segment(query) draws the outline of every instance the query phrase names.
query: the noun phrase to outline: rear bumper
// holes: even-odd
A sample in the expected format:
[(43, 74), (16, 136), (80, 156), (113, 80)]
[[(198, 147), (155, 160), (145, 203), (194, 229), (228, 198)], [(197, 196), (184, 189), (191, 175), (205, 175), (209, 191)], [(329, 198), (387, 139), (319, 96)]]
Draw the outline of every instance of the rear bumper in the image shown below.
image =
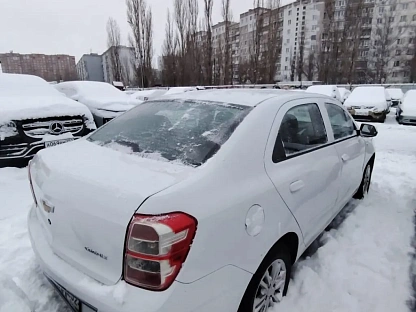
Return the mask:
[(126, 312), (130, 311), (141, 312), (189, 312), (193, 311), (204, 312), (228, 312), (237, 311), (239, 305), (246, 288), (252, 276), (251, 274), (233, 266), (226, 266), (211, 274), (190, 284), (175, 282), (168, 290), (161, 292), (149, 291), (129, 285), (122, 280), (111, 286), (104, 285), (82, 273), (54, 254), (47, 241), (44, 230), (36, 215), (36, 209), (34, 205), (28, 215), (28, 226), (31, 243), (37, 259), (45, 275), (60, 285), (83, 302), (95, 308), (99, 312)]

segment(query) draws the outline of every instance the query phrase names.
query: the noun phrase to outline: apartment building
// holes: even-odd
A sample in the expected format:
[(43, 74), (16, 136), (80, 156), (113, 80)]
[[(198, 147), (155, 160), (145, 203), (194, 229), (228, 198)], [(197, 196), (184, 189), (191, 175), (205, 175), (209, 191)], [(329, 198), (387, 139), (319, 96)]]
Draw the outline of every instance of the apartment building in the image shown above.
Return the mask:
[[(316, 59), (318, 47), (320, 40), (320, 31), (322, 31), (322, 23), (324, 16), (324, 2), (318, 1), (312, 1), (298, 0), (281, 8), (281, 13), (283, 17), (282, 47), (280, 73), (279, 80), (284, 81), (298, 81), (300, 77), (303, 80), (314, 80), (316, 74), (312, 67)], [(298, 76), (302, 73), (302, 77)]]
[[(410, 75), (410, 68), (412, 59), (416, 58), (416, 1), (412, 0), (386, 0), (377, 2), (377, 6), (374, 11), (372, 27), (372, 39), (369, 51), (369, 56), (370, 68), (377, 73), (381, 65), (386, 66), (379, 82), (395, 83), (408, 82)], [(383, 62), (377, 61), (382, 58)]]
[(102, 57), (95, 53), (89, 53), (91, 54), (86, 54), (82, 56), (76, 66), (79, 79), (87, 81), (93, 81), (104, 82), (104, 73), (102, 63)]
[[(135, 80), (135, 69), (136, 59), (135, 52), (134, 48), (123, 46), (119, 46), (119, 56), (121, 64), (122, 78), (122, 82), (126, 85), (132, 85)], [(104, 76), (104, 81), (108, 83), (113, 83), (114, 69), (111, 60), (111, 54), (114, 48), (113, 46), (103, 53), (102, 58), (102, 64)]]
[(38, 76), (48, 81), (62, 81), (77, 80), (77, 75), (75, 61), (75, 57), (67, 55), (56, 55), (34, 54), (22, 54), (10, 52), (11, 53), (0, 54), (0, 62), (2, 65), (2, 70), (4, 73), (27, 74)]

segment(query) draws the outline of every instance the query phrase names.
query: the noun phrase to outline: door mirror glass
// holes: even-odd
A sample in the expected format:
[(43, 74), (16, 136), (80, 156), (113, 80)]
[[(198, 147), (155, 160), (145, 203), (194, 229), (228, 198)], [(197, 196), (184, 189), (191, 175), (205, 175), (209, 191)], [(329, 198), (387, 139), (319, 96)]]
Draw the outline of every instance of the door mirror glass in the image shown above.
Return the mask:
[(368, 124), (362, 124), (360, 130), (361, 136), (366, 137), (373, 137), (377, 136), (378, 132), (375, 126)]

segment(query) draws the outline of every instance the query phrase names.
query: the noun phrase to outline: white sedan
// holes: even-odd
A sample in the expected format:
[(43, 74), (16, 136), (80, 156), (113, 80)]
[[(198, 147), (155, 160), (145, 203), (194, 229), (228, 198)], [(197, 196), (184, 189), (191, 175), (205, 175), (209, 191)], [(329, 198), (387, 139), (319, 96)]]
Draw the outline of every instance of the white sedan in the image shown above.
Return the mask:
[(29, 175), (35, 203), (28, 216), (28, 224), (32, 245), (41, 268), (50, 281), (76, 311), (198, 312), (265, 311), (282, 300), (287, 291), (292, 266), (305, 250), (329, 224), (352, 197), (362, 198), (369, 190), (375, 154), (371, 138), (378, 134), (374, 126), (363, 124), (359, 130), (350, 115), (340, 103), (325, 96), (274, 90), (218, 90), (185, 93), (147, 102), (127, 112), (101, 128), (85, 139), (43, 151), (29, 164)]

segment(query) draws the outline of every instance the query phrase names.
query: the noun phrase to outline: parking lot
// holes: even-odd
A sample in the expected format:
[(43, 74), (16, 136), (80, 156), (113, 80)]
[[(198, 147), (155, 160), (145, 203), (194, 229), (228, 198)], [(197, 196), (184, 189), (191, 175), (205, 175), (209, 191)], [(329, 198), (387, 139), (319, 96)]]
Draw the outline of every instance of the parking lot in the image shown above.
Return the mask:
[[(380, 135), (374, 139), (377, 151), (373, 180), (369, 196), (362, 201), (352, 201), (335, 221), (332, 227), (322, 235), (295, 267), (292, 284), (287, 296), (275, 311), (397, 311), (407, 311), (412, 293), (410, 269), (413, 250), (411, 241), (414, 234), (413, 216), (416, 205), (416, 127), (397, 125), (392, 111), (385, 124), (376, 124)], [(36, 263), (27, 232), (26, 218), (32, 202), (26, 169), (5, 168), (0, 170), (0, 197), (2, 201), (0, 205), (0, 311), (24, 312), (29, 311), (42, 311), (46, 312), (67, 311), (66, 306), (45, 279)], [(101, 292), (106, 294), (107, 288), (103, 286)], [(109, 296), (123, 296), (108, 292)]]

